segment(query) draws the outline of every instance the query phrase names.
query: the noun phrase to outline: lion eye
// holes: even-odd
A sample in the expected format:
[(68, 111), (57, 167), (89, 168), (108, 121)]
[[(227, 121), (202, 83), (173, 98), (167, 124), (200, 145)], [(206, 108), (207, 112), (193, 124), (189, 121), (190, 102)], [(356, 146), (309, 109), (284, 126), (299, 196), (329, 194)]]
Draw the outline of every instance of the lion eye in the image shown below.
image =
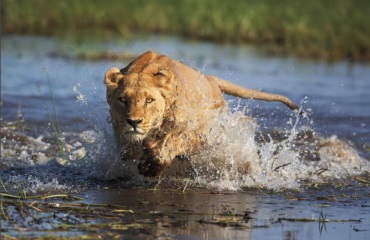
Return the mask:
[(167, 72), (167, 69), (158, 69), (160, 70), (152, 75), (156, 76), (160, 76), (161, 77), (166, 76)]
[(127, 99), (124, 97), (119, 97), (118, 100), (123, 103), (126, 104), (127, 104)]
[(155, 101), (153, 98), (147, 98), (146, 101), (146, 103), (151, 103)]
[(165, 75), (161, 72), (158, 72), (152, 75), (156, 76), (163, 76)]

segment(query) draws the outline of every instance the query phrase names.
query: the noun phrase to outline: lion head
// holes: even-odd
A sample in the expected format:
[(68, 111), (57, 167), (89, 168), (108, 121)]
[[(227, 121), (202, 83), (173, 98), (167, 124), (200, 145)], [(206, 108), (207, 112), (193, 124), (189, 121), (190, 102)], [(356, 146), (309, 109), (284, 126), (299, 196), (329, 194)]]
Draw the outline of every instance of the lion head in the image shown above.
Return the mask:
[(162, 124), (166, 112), (167, 100), (170, 93), (171, 95), (172, 84), (174, 76), (168, 69), (162, 67), (161, 61), (156, 61), (157, 64), (140, 64), (140, 62), (135, 62), (123, 69), (113, 68), (107, 71), (104, 81), (107, 87), (107, 100), (110, 106), (110, 112), (113, 124), (118, 130), (121, 137), (131, 142), (140, 142), (154, 129), (159, 129)]

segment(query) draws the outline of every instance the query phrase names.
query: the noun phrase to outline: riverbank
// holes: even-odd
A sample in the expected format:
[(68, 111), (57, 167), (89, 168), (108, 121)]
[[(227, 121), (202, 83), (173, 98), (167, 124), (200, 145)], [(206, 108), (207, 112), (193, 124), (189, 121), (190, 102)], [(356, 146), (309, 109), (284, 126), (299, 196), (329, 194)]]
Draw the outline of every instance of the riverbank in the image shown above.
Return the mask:
[(214, 1), (199, 1), (195, 0), (181, 1), (154, 0), (149, 2), (143, 1), (128, 0), (124, 1), (114, 0), (107, 2), (98, 0), (60, 1), (35, 0), (31, 1), (25, 0), (12, 1), (4, 0), (1, 4), (2, 33), (9, 34), (43, 34), (84, 38), (99, 37), (106, 38), (114, 36), (119, 36), (125, 39), (140, 34), (158, 34), (179, 35), (185, 38), (191, 39), (213, 41), (221, 43), (227, 42), (255, 44), (269, 48), (272, 54), (286, 54), (309, 58), (316, 58), (332, 60), (345, 59), (352, 61), (370, 61), (370, 29), (366, 26), (370, 19), (370, 15), (366, 12), (370, 7), (370, 2), (358, 0), (354, 1), (339, 0), (335, 1), (311, 1), (302, 3), (298, 1), (274, 1), (270, 0), (254, 1), (250, 0), (246, 1), (240, 0), (230, 2), (218, 0)]

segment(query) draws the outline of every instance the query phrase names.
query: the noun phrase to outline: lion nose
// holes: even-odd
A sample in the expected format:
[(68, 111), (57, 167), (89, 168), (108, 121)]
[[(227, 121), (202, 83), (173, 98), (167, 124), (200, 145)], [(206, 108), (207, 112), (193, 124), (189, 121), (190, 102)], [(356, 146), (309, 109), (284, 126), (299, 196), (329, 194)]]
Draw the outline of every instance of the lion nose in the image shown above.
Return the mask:
[(130, 125), (135, 128), (141, 123), (142, 123), (143, 120), (141, 119), (126, 119), (127, 123)]

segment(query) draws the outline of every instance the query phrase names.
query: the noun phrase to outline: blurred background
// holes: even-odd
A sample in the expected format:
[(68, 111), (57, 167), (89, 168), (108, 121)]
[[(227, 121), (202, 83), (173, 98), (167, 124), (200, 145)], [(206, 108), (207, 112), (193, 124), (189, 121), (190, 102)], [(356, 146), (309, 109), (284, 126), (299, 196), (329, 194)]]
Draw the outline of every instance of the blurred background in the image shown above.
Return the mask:
[(167, 0), (111, 0), (107, 1), (97, 0), (1, 0), (1, 34), (27, 34), (50, 35), (67, 38), (74, 38), (80, 41), (95, 38), (105, 39), (113, 37), (119, 37), (125, 39), (148, 34), (175, 35), (190, 39), (213, 41), (220, 43), (230, 42), (240, 44), (250, 43), (267, 47), (272, 54), (293, 54), (300, 57), (322, 58), (331, 60), (344, 58), (353, 61), (368, 61), (370, 57), (370, 15), (368, 11), (370, 7), (370, 1), (364, 0), (332, 0), (328, 1), (314, 0), (310, 1), (278, 0), (235, 0), (231, 1), (217, 0), (179, 0), (175, 1)]

